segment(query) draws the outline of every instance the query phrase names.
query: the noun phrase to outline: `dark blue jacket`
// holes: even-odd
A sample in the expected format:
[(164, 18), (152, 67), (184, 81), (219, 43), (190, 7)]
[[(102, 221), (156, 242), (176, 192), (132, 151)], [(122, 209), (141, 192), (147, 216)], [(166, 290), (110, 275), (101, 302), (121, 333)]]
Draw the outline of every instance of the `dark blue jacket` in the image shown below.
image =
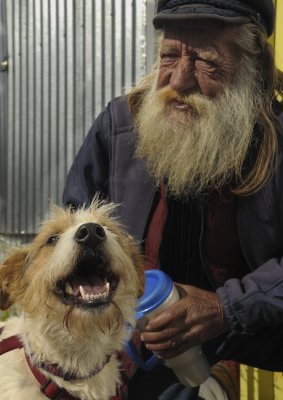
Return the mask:
[[(279, 138), (279, 151), (276, 170), (272, 177), (263, 188), (251, 195), (238, 198), (236, 221), (241, 248), (251, 272), (240, 280), (231, 278), (217, 291), (223, 303), (225, 315), (232, 332), (212, 342), (215, 359), (232, 359), (264, 369), (283, 371), (283, 201), (283, 173), (281, 136)], [(104, 197), (118, 204), (117, 214), (133, 236), (139, 241), (143, 239), (148, 217), (151, 210), (155, 193), (155, 188), (148, 175), (143, 161), (133, 157), (136, 135), (134, 131), (133, 122), (125, 97), (120, 97), (113, 100), (95, 121), (73, 164), (67, 178), (63, 199), (64, 204), (80, 205), (90, 202), (94, 194), (99, 192)]]

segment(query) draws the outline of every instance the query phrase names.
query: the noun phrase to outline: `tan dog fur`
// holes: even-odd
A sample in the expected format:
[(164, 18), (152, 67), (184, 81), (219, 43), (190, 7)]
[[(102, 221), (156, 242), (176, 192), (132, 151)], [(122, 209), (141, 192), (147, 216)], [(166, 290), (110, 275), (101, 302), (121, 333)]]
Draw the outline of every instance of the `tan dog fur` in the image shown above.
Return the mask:
[[(96, 376), (87, 379), (67, 382), (57, 377), (51, 376), (52, 380), (71, 394), (83, 400), (105, 400), (116, 394), (116, 385), (119, 381), (119, 363), (114, 353), (122, 349), (128, 334), (126, 323), (134, 325), (134, 312), (137, 298), (143, 292), (143, 262), (133, 241), (110, 216), (113, 206), (94, 201), (90, 208), (79, 210), (74, 213), (57, 208), (53, 209), (51, 219), (45, 222), (31, 245), (12, 251), (0, 268), (0, 305), (3, 310), (14, 304), (18, 306), (20, 315), (0, 324), (5, 326), (1, 339), (17, 334), (21, 337), (27, 353), (31, 354), (35, 363), (46, 362), (59, 364), (65, 371), (73, 372), (85, 377), (94, 369), (102, 365), (107, 355), (112, 354), (111, 359)], [(86, 309), (64, 303), (54, 292), (57, 282), (69, 276), (80, 256), (81, 248), (73, 238), (80, 225), (91, 222), (99, 224), (105, 229), (106, 238), (100, 246), (110, 268), (119, 281), (117, 287), (113, 291), (111, 300), (107, 306)], [(39, 385), (31, 373), (26, 362), (23, 349), (18, 349), (0, 356), (0, 382), (1, 400), (27, 399), (38, 400), (46, 400), (45, 396), (40, 392)]]

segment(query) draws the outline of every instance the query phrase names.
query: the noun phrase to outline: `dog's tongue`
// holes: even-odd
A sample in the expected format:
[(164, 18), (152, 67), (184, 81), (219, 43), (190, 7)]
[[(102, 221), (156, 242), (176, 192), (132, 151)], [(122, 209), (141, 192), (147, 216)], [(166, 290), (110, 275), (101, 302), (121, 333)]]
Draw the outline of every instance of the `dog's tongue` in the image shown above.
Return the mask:
[(105, 287), (106, 282), (96, 275), (91, 275), (86, 278), (79, 276), (81, 277), (76, 277), (70, 280), (70, 283), (72, 287), (73, 293), (77, 297), (80, 293), (80, 287), (83, 287), (85, 293), (90, 294), (100, 294)]

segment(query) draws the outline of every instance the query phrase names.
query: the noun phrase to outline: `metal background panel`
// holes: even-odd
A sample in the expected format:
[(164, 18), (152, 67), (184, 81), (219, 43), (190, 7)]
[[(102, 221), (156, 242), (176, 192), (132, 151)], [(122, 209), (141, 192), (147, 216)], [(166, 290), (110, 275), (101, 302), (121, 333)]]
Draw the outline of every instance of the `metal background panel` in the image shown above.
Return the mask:
[[(4, 67), (9, 61), (8, 57), (7, 42), (6, 4), (2, 1), (0, 4), (0, 19), (1, 23), (0, 28), (0, 61), (1, 65), (0, 78), (0, 193), (7, 193), (7, 176), (6, 172), (7, 158), (7, 152), (3, 150), (7, 148), (7, 117), (6, 119), (8, 108), (7, 109), (8, 95), (8, 79), (7, 72)], [(0, 197), (0, 213), (2, 221), (4, 226), (6, 225), (6, 206), (5, 197)]]
[(66, 174), (94, 119), (110, 99), (128, 89), (145, 74), (149, 65), (147, 60), (152, 58), (154, 38), (147, 43), (147, 38), (154, 33), (151, 22), (147, 23), (149, 13), (153, 14), (154, 1), (138, 0), (0, 0), (1, 44), (1, 60), (8, 56), (9, 70), (1, 74), (0, 88), (1, 92), (0, 114), (1, 144), (0, 154), (1, 158), (0, 223), (0, 233), (12, 240), (28, 240), (48, 211), (50, 201), (60, 204)]

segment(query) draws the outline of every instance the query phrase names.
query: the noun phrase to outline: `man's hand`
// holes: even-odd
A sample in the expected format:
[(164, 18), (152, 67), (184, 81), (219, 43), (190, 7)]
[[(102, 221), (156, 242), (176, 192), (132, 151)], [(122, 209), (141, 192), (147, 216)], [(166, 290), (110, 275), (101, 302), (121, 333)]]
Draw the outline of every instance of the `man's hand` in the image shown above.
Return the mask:
[(174, 357), (190, 348), (191, 347), (202, 343), (221, 335), (229, 330), (227, 325), (224, 319), (222, 306), (216, 293), (205, 291), (195, 287), (187, 285), (179, 285), (178, 283), (177, 287), (181, 295), (181, 299), (156, 316), (151, 317), (141, 336), (147, 348), (154, 352), (160, 357), (165, 359)]

